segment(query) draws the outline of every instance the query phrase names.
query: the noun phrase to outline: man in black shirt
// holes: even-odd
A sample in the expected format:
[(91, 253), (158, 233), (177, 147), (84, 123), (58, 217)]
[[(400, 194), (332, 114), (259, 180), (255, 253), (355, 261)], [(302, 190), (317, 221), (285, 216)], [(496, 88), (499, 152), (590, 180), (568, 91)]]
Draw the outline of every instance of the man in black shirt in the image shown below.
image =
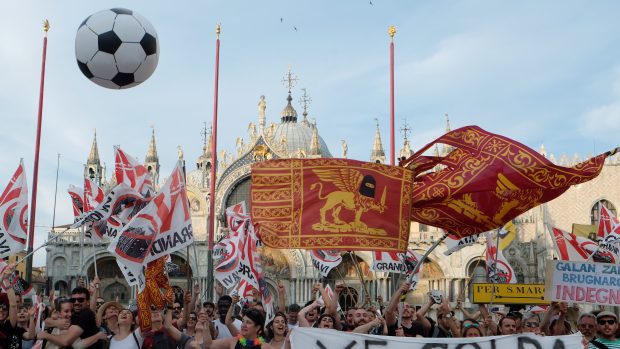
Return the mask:
[[(66, 333), (60, 335), (56, 335), (43, 332), (39, 332), (39, 339), (45, 339), (59, 346), (64, 347), (71, 346), (78, 338), (85, 339), (90, 337), (98, 333), (99, 329), (96, 324), (96, 317), (94, 312), (90, 309), (89, 302), (90, 293), (85, 287), (77, 287), (72, 291), (71, 298), (73, 305), (73, 314), (70, 326)], [(86, 349), (102, 349), (102, 341), (97, 341), (91, 345), (86, 347)]]

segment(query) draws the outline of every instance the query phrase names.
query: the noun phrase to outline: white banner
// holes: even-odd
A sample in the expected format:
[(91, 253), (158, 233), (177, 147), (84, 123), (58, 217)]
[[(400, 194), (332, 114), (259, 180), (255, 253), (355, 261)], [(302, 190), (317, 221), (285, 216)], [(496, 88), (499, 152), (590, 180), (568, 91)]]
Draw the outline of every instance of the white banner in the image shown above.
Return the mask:
[(318, 271), (322, 277), (327, 278), (331, 270), (339, 265), (342, 261), (341, 251), (337, 250), (311, 250), (310, 253), (313, 265)]
[(445, 246), (446, 244), (447, 249), (444, 253), (444, 255), (448, 256), (455, 252), (460, 250), (464, 247), (474, 245), (477, 241), (479, 237), (479, 234), (477, 234), (460, 238), (452, 234), (448, 234), (448, 237), (444, 240)]
[(552, 260), (547, 262), (545, 292), (545, 300), (578, 303), (600, 304), (607, 305), (616, 306), (620, 305), (620, 266), (612, 264), (602, 263)]
[(362, 334), (355, 334), (333, 330), (299, 327), (292, 329), (291, 340), (291, 349), (341, 349), (349, 348), (356, 349), (360, 348), (369, 349), (431, 349), (435, 348), (450, 349), (466, 349), (527, 348), (582, 348), (581, 340), (583, 335), (577, 334), (558, 336), (538, 336), (531, 334), (524, 334), (505, 336), (498, 336), (467, 338), (432, 338), (410, 337), (393, 337)]

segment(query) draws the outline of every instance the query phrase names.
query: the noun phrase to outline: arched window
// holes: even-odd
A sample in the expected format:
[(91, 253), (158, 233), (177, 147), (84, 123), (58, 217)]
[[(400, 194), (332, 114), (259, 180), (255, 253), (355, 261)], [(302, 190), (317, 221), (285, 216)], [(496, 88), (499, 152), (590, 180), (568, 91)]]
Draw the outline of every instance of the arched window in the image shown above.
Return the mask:
[(610, 201), (603, 199), (594, 204), (591, 210), (591, 224), (596, 225), (597, 225), (599, 220), (601, 208), (601, 205), (605, 206), (611, 213), (613, 217), (617, 217), (617, 212), (615, 207)]
[(246, 203), (246, 207), (249, 207), (250, 199), (250, 195), (251, 177), (247, 177), (236, 184), (226, 199), (226, 204), (225, 208), (232, 206), (243, 201), (247, 202)]
[(339, 297), (338, 301), (341, 308), (342, 309), (348, 309), (358, 304), (358, 291), (355, 289), (351, 287), (346, 287), (342, 292)]

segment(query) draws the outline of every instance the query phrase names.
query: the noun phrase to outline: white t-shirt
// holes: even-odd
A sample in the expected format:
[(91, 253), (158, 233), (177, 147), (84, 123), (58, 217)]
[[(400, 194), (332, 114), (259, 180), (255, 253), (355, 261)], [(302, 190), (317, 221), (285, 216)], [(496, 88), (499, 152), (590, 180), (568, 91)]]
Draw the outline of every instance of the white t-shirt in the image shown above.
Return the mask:
[[(226, 324), (221, 322), (220, 319), (215, 319), (217, 320), (213, 320), (214, 327), (217, 329), (218, 336), (214, 339), (219, 339), (228, 338), (232, 337), (232, 336)], [(242, 322), (240, 320), (236, 319), (235, 319), (233, 323), (236, 328), (240, 331)]]
[[(112, 349), (140, 349), (143, 343), (143, 339), (139, 329), (137, 329), (133, 332), (135, 335), (135, 339), (133, 334), (131, 334), (122, 340), (118, 340), (113, 337), (110, 339), (110, 343), (109, 348)], [(138, 343), (139, 344), (135, 343), (137, 338)]]

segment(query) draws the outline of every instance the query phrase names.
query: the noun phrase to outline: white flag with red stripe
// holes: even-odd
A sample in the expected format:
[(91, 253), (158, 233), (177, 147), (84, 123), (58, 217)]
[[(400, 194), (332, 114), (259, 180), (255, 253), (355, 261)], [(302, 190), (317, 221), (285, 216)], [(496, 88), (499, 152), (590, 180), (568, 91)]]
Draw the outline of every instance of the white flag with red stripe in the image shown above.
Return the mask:
[(115, 172), (116, 180), (118, 184), (124, 183), (137, 190), (142, 196), (147, 197), (152, 196), (155, 192), (152, 179), (149, 172), (145, 166), (141, 164), (134, 158), (123, 151), (119, 147), (115, 147)]
[(182, 167), (179, 161), (159, 193), (119, 232), (119, 236), (110, 243), (108, 251), (117, 256), (126, 267), (135, 272), (140, 272), (145, 265), (149, 262), (179, 250), (191, 244), (194, 240), (191, 219)]
[(486, 232), (487, 244), (486, 256), (487, 272), (488, 277), (491, 282), (504, 284), (509, 283), (517, 283), (517, 279), (514, 271), (500, 249), (496, 245), (493, 236), (490, 232)]
[(604, 240), (610, 234), (615, 233), (616, 236), (620, 236), (620, 221), (612, 213), (608, 208), (601, 204), (599, 204), (600, 209), (597, 236), (599, 240)]
[(594, 241), (582, 237), (578, 237), (573, 234), (551, 226), (551, 230), (553, 237), (553, 241), (560, 260), (569, 261), (586, 261), (589, 257), (592, 251), (596, 249), (597, 245)]
[(313, 266), (318, 270), (321, 276), (326, 278), (332, 269), (338, 266), (342, 261), (341, 251), (337, 250), (311, 250), (310, 254), (312, 261)]
[(73, 185), (69, 185), (68, 192), (70, 196), (72, 202), (72, 206), (74, 215), (74, 221), (77, 221), (80, 216), (84, 213), (84, 191), (83, 189)]
[(22, 250), (26, 247), (27, 236), (28, 208), (28, 198), (27, 181), (23, 161), (22, 160), (7, 186), (0, 197), (0, 258), (6, 257)]

